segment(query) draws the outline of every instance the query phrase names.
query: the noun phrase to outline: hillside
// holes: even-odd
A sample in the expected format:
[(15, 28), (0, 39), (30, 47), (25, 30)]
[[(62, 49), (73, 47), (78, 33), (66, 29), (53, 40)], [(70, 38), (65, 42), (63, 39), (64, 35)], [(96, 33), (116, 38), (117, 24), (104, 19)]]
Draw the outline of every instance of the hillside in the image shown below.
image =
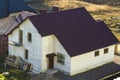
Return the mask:
[(84, 1), (96, 4), (103, 4), (113, 6), (120, 6), (120, 0), (81, 0)]
[(59, 0), (55, 1), (57, 0), (51, 0), (53, 1), (49, 0), (50, 1), (46, 0), (48, 1), (44, 0), (46, 1), (45, 4), (51, 6), (56, 5), (62, 10), (68, 9), (81, 7), (85, 7), (96, 20), (103, 20), (108, 26), (119, 40), (120, 40), (120, 6), (116, 6), (102, 5), (104, 4), (100, 5), (95, 4), (82, 1), (78, 0)]
[[(99, 5), (91, 3), (85, 2), (81, 0), (44, 0), (44, 5), (40, 5), (42, 4), (41, 0), (35, 0), (35, 2), (32, 2), (28, 4), (35, 9), (39, 10), (40, 9), (44, 9), (44, 8), (48, 9), (48, 6), (52, 6), (55, 5), (59, 7), (61, 11), (62, 10), (74, 8), (85, 7), (96, 20), (103, 20), (108, 26), (119, 40), (120, 40), (120, 6), (115, 6), (103, 5), (103, 2), (102, 5)], [(2, 29), (4, 22), (6, 22), (7, 18), (6, 20), (2, 20), (1, 24), (0, 22), (0, 27), (2, 31), (2, 33), (4, 28)], [(109, 0), (109, 2), (112, 1), (117, 1), (120, 2), (119, 0)], [(98, 0), (85, 0), (88, 1), (100, 1)], [(47, 7), (45, 6), (46, 4), (47, 6)], [(103, 0), (99, 0), (102, 1), (103, 1)], [(114, 2), (116, 3), (118, 2)], [(107, 0), (104, 0), (105, 1)]]

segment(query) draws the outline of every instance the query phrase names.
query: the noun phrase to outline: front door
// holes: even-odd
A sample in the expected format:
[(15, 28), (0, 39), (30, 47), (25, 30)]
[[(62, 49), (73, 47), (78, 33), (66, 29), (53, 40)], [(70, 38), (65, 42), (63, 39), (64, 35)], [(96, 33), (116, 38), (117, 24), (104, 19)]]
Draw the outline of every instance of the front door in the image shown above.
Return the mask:
[(48, 60), (48, 68), (51, 69), (54, 67), (54, 55), (53, 57), (49, 57)]
[(54, 58), (55, 54), (53, 53), (47, 55), (48, 61), (48, 69), (50, 69), (54, 68)]

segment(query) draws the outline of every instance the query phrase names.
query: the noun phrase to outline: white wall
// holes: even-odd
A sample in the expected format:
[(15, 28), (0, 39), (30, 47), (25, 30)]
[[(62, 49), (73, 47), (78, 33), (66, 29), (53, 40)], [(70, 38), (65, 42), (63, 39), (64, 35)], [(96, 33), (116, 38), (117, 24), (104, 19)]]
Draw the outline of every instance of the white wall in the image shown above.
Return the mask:
[(49, 36), (42, 37), (42, 55), (43, 53), (42, 58), (42, 63), (43, 61), (42, 66), (42, 70), (43, 72), (47, 70), (48, 68), (48, 57), (47, 59), (46, 55), (51, 53), (55, 53), (55, 39), (54, 35), (47, 35)]
[[(20, 47), (15, 46), (11, 45), (9, 45), (9, 55), (12, 55), (21, 56), (24, 60), (29, 62), (33, 64), (33, 68), (35, 73), (39, 72), (43, 72), (47, 70), (48, 68), (48, 58), (46, 56), (47, 54), (54, 53), (57, 55), (58, 52), (59, 53), (65, 54), (65, 64), (63, 65), (57, 62), (57, 56), (54, 59), (54, 67), (58, 69), (67, 73), (71, 72), (70, 71), (70, 57), (67, 53), (66, 51), (61, 44), (54, 35), (49, 35), (45, 37), (41, 37), (36, 29), (29, 19), (28, 19), (21, 24), (19, 28), (15, 29), (9, 36), (9, 41), (11, 41), (19, 43), (19, 36), (18, 38), (19, 29), (23, 30), (23, 45)], [(27, 34), (28, 32), (32, 33), (32, 42), (27, 41)], [(25, 49), (29, 50), (28, 51), (28, 60), (25, 59), (24, 56), (25, 58), (24, 52), (25, 54)]]
[(60, 53), (65, 55), (65, 64), (63, 65), (57, 62), (57, 56), (55, 59), (55, 68), (56, 68), (64, 72), (66, 73), (64, 74), (69, 74), (70, 72), (70, 70), (71, 58), (67, 52), (57, 38), (56, 39), (56, 46), (55, 44), (56, 53)]
[[(107, 63), (111, 62), (113, 58), (115, 49), (115, 45), (110, 46), (108, 47), (109, 49), (109, 53), (105, 54), (104, 53), (104, 49), (106, 48), (99, 49), (100, 53), (99, 52), (99, 56), (95, 57), (95, 55), (94, 57), (95, 51), (90, 52), (79, 55), (71, 58), (71, 71), (70, 75), (73, 75), (86, 71), (99, 66), (104, 64)], [(96, 51), (98, 51), (97, 49)]]
[[(43, 69), (44, 71), (48, 69), (48, 60), (46, 57), (46, 54), (53, 53), (57, 54), (56, 55), (58, 54), (56, 53), (61, 53), (65, 55), (65, 64), (64, 65), (57, 62), (57, 56), (56, 57), (55, 55), (54, 62), (54, 68), (56, 68), (66, 73), (67, 75), (70, 71), (70, 63), (71, 59), (70, 61), (70, 56), (68, 55), (66, 51), (58, 40), (54, 35), (48, 35), (50, 36), (43, 37), (42, 40), (43, 41), (42, 44), (42, 48), (44, 56), (42, 57), (44, 57), (42, 63), (43, 61)], [(45, 64), (46, 62), (47, 64)]]
[[(17, 42), (17, 43), (19, 42), (18, 35), (19, 35), (18, 33), (19, 29), (23, 30), (23, 45), (21, 47), (13, 46), (14, 45), (9, 45), (9, 55), (13, 55), (20, 56), (23, 57), (21, 58), (28, 62), (33, 64), (33, 70), (35, 73), (39, 73), (37, 72), (41, 71), (42, 67), (41, 63), (42, 64), (41, 60), (42, 62), (41, 58), (42, 54), (42, 43), (41, 45), (42, 39), (40, 35), (29, 19), (25, 20), (19, 27), (19, 28), (14, 30), (9, 36), (9, 41)], [(32, 35), (32, 40), (31, 42), (27, 41), (27, 35), (29, 31)], [(28, 60), (26, 60), (24, 56), (25, 56), (24, 53), (25, 53), (25, 49), (29, 50), (28, 51)]]
[(119, 53), (120, 55), (120, 43), (116, 44), (116, 53)]

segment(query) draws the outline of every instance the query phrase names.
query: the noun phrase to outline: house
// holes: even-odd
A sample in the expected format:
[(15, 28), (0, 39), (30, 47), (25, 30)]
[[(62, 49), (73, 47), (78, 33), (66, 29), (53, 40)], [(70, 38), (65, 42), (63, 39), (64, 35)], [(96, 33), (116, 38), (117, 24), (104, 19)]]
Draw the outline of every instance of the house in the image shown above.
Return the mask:
[(74, 75), (94, 68), (103, 65), (112, 61), (114, 55), (115, 49), (115, 45), (119, 42), (105, 24), (104, 22), (96, 22), (85, 8), (75, 8), (77, 9), (73, 9), (62, 11), (58, 11), (56, 12), (43, 14), (39, 15), (31, 16), (27, 18), (20, 24), (11, 30), (8, 34), (9, 48), (8, 53), (9, 51), (9, 55), (21, 56), (22, 59), (27, 62), (32, 64), (32, 70), (35, 74), (36, 73), (44, 72), (50, 69), (57, 69), (66, 74), (70, 75)]
[(116, 46), (116, 51), (115, 52), (116, 54), (120, 54), (120, 41)]
[(8, 42), (8, 38), (7, 34), (8, 36), (7, 32), (8, 33), (19, 24), (27, 17), (29, 16), (36, 15), (36, 14), (31, 12), (25, 11), (20, 11), (22, 12), (14, 13), (10, 14), (9, 17), (3, 18), (5, 19), (0, 20), (1, 25), (0, 26), (0, 35), (1, 33), (0, 38), (0, 55), (2, 53), (6, 53), (8, 50), (8, 45), (7, 47)]
[(23, 11), (27, 11), (25, 10), (33, 12), (35, 11), (30, 7), (28, 6), (27, 5), (24, 1), (25, 0), (0, 0), (0, 18), (4, 18), (8, 16), (9, 14), (18, 12)]
[(0, 38), (0, 54), (5, 53), (7, 52), (8, 48), (7, 49), (8, 45), (7, 47), (8, 44), (5, 42), (8, 42), (7, 39), (6, 35), (1, 35)]

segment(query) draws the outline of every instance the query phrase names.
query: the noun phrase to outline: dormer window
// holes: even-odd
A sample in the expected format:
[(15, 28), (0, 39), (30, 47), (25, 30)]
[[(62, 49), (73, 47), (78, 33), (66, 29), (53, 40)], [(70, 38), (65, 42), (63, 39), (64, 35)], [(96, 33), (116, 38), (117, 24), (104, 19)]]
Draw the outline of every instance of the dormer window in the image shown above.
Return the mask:
[(16, 17), (15, 21), (18, 23), (19, 23), (18, 19)]
[(19, 14), (18, 17), (21, 23), (23, 20), (23, 18), (21, 14)]

